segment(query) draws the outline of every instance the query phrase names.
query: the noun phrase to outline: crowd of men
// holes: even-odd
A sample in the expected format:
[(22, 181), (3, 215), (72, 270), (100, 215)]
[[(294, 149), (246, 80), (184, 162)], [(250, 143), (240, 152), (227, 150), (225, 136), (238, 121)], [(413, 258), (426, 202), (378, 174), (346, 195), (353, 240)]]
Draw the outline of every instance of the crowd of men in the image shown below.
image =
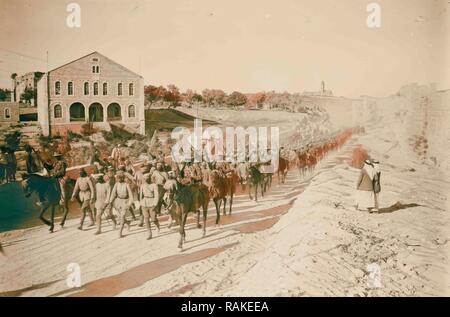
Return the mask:
[(10, 183), (16, 181), (17, 161), (16, 157), (15, 152), (12, 148), (6, 146), (2, 146), (0, 149), (0, 185), (6, 183)]
[[(94, 166), (93, 170), (80, 169), (76, 182), (67, 177), (67, 165), (62, 154), (55, 152), (52, 160), (43, 160), (37, 152), (30, 146), (26, 146), (26, 168), (28, 173), (38, 174), (44, 177), (51, 177), (57, 180), (60, 187), (61, 197), (60, 204), (64, 212), (60, 226), (64, 226), (69, 210), (69, 201), (78, 201), (81, 213), (78, 229), (84, 230), (86, 215), (89, 219), (89, 227), (96, 226), (95, 235), (102, 234), (102, 220), (111, 221), (113, 228), (119, 227), (119, 238), (123, 237), (124, 226), (130, 227), (131, 223), (127, 215), (131, 215), (133, 220), (139, 220), (139, 226), (146, 226), (149, 240), (152, 236), (151, 223), (159, 230), (158, 216), (164, 211), (171, 215), (170, 211), (173, 204), (175, 194), (181, 186), (197, 184), (203, 184), (211, 189), (211, 178), (214, 169), (224, 177), (234, 172), (239, 182), (251, 164), (247, 162), (241, 163), (215, 162), (211, 163), (203, 162), (199, 163), (185, 162), (179, 164), (174, 162), (166, 162), (163, 156), (152, 157), (138, 164), (134, 163), (120, 144), (114, 147), (108, 159), (100, 161), (94, 147), (91, 143), (90, 154), (90, 167)], [(296, 151), (280, 151), (280, 155), (287, 161), (296, 160), (300, 173), (305, 174), (309, 169), (313, 169), (319, 160), (329, 151), (342, 145), (350, 135), (343, 134), (320, 145), (307, 147)], [(43, 205), (46, 197), (39, 197), (37, 205)], [(176, 220), (169, 217), (170, 225)], [(296, 157), (290, 159), (289, 153)]]
[[(139, 164), (133, 164), (130, 158), (124, 154), (123, 148), (119, 145), (112, 150), (110, 158), (110, 165), (100, 164), (97, 160), (93, 160), (94, 172), (90, 174), (85, 169), (81, 169), (72, 190), (67, 173), (67, 165), (61, 153), (54, 153), (52, 161), (43, 161), (38, 154), (30, 146), (26, 147), (26, 160), (27, 172), (57, 179), (60, 185), (61, 195), (61, 200), (60, 204), (65, 211), (60, 225), (63, 227), (69, 210), (68, 200), (79, 202), (81, 213), (78, 229), (83, 230), (85, 223), (86, 215), (89, 219), (88, 227), (97, 226), (96, 235), (102, 234), (102, 220), (111, 221), (114, 229), (119, 226), (119, 237), (123, 237), (124, 226), (130, 227), (130, 220), (126, 218), (129, 213), (134, 220), (140, 219), (139, 226), (146, 226), (149, 240), (152, 236), (151, 224), (153, 223), (159, 231), (158, 217), (163, 209), (168, 212), (172, 204), (174, 195), (180, 186), (202, 183), (210, 187), (210, 173), (212, 168), (226, 173), (232, 165), (225, 163), (212, 165), (205, 162), (199, 163), (184, 162), (180, 164), (172, 163), (166, 163), (162, 156), (147, 160)], [(39, 197), (38, 205), (44, 205), (45, 197)], [(176, 220), (170, 218), (170, 223)]]

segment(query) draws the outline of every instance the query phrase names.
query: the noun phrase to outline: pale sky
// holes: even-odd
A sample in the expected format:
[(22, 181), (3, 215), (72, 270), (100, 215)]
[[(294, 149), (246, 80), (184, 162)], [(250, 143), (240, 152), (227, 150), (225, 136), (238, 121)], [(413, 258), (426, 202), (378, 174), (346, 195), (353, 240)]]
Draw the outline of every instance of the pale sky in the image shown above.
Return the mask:
[[(424, 83), (436, 82), (439, 89), (450, 89), (449, 59), (450, 53), (450, 0), (388, 0), (376, 1), (381, 6), (381, 28), (370, 28), (366, 25), (366, 5), (374, 1), (358, 0), (87, 0), (66, 1), (62, 0), (0, 0), (0, 87), (10, 88), (10, 74), (46, 69), (46, 51), (49, 51), (49, 70), (94, 51), (98, 51), (143, 76), (146, 84), (161, 85), (174, 84), (182, 89), (191, 88), (200, 92), (205, 88), (219, 88), (227, 91), (254, 92), (264, 90), (299, 92), (319, 89), (321, 80), (338, 96), (356, 97), (362, 95), (385, 96), (396, 92), (402, 85), (413, 82)], [(66, 24), (66, 5), (76, 1), (81, 7), (81, 28), (69, 28)]]

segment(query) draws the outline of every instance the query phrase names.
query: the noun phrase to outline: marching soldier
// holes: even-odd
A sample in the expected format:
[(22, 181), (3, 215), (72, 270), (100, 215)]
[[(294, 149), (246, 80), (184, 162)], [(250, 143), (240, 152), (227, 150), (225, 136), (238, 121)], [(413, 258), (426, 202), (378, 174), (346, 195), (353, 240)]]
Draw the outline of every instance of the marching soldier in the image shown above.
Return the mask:
[(157, 205), (155, 209), (157, 214), (160, 214), (161, 210), (161, 208), (164, 202), (162, 198), (163, 198), (165, 190), (164, 189), (164, 185), (168, 178), (168, 174), (164, 170), (163, 164), (159, 161), (156, 165), (156, 168), (151, 175), (151, 182), (155, 184), (157, 186), (159, 194), (159, 199)]
[(168, 174), (168, 179), (164, 185), (164, 189), (165, 191), (164, 195), (163, 200), (169, 213), (170, 218), (169, 221), (169, 229), (174, 221), (174, 217), (172, 208), (174, 207), (173, 203), (175, 194), (179, 189), (179, 185), (176, 179), (174, 171), (169, 171)]
[(179, 185), (175, 177), (175, 173), (173, 171), (169, 171), (168, 174), (168, 179), (164, 185), (164, 189), (165, 191), (163, 199), (167, 207), (168, 209), (173, 202), (173, 198), (175, 194), (179, 189)]
[(145, 173), (144, 181), (140, 187), (139, 194), (139, 198), (144, 220), (145, 225), (148, 231), (148, 240), (152, 238), (152, 233), (150, 219), (156, 226), (159, 232), (160, 229), (158, 220), (156, 214), (156, 207), (160, 199), (158, 187), (155, 183), (151, 183), (150, 175)]
[(108, 213), (108, 217), (112, 220), (113, 224), (113, 231), (116, 227), (116, 221), (111, 209), (109, 206), (110, 197), (111, 193), (111, 187), (109, 183), (105, 182), (103, 174), (99, 174), (98, 177), (97, 182), (95, 186), (96, 199), (95, 203), (96, 213), (96, 218), (97, 230), (94, 235), (97, 235), (101, 233), (101, 222), (103, 213), (106, 212)]
[(81, 169), (80, 173), (80, 177), (77, 179), (71, 200), (74, 201), (76, 196), (78, 195), (79, 200), (81, 203), (81, 212), (82, 212), (78, 229), (82, 230), (83, 225), (87, 211), (91, 221), (89, 227), (93, 226), (95, 223), (93, 215), (92, 207), (94, 200), (94, 188), (91, 180), (84, 169)]
[(122, 232), (125, 224), (127, 224), (129, 230), (130, 228), (130, 222), (126, 218), (126, 213), (130, 208), (133, 202), (133, 194), (129, 185), (125, 181), (125, 176), (122, 171), (117, 174), (117, 182), (114, 186), (111, 193), (111, 200), (110, 200), (114, 207), (119, 213), (120, 225), (119, 238), (123, 238)]

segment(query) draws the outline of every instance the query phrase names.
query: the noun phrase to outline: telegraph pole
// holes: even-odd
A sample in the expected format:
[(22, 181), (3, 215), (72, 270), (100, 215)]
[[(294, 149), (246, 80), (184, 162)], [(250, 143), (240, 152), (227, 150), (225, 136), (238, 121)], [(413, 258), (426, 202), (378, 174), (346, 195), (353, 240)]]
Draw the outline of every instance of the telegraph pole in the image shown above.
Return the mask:
[(46, 51), (46, 59), (47, 77), (47, 103), (48, 121), (48, 136), (51, 137), (51, 112), (50, 101), (51, 103), (50, 94), (50, 80), (49, 75), (50, 77), (49, 70), (49, 64), (48, 51)]

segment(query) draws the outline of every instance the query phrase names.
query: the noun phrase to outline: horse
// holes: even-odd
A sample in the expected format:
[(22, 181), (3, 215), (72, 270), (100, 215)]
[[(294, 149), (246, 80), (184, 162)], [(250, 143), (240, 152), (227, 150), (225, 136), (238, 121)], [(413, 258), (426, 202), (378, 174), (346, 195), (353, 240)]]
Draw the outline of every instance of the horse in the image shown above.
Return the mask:
[(306, 154), (304, 153), (299, 152), (297, 155), (296, 164), (299, 172), (299, 176), (303, 177), (306, 173), (306, 169), (307, 163)]
[(272, 168), (273, 168), (269, 161), (260, 165), (259, 170), (262, 175), (261, 188), (262, 197), (266, 193), (271, 186), (272, 184), (272, 177), (273, 173), (272, 172)]
[(239, 162), (236, 168), (236, 172), (238, 180), (240, 184), (242, 190), (245, 191), (249, 176), (248, 171), (248, 167), (247, 163), (243, 162)]
[(213, 201), (216, 209), (216, 225), (218, 225), (220, 220), (220, 211), (222, 201), (223, 203), (223, 214), (226, 215), (226, 205), (228, 196), (230, 197), (230, 201), (229, 214), (231, 214), (232, 210), (233, 196), (235, 192), (235, 178), (236, 174), (232, 171), (231, 171), (226, 174), (221, 171), (217, 170), (212, 170), (210, 175), (211, 185), (209, 189), (209, 194)]
[(202, 208), (203, 214), (203, 238), (206, 234), (206, 222), (208, 209), (208, 205), (210, 200), (208, 189), (205, 185), (201, 184), (192, 184), (183, 186), (174, 196), (174, 203), (176, 207), (176, 212), (175, 217), (179, 219), (180, 225), (180, 238), (178, 248), (182, 249), (183, 243), (185, 240), (186, 234), (184, 229), (186, 224), (187, 216), (189, 212), (197, 212), (197, 227), (201, 228), (199, 221), (200, 221), (200, 208)]
[[(249, 186), (249, 196), (250, 200), (254, 200), (251, 194), (252, 186), (255, 190), (255, 199), (256, 203), (257, 201), (258, 186), (262, 185), (263, 178), (263, 174), (259, 171), (259, 166), (254, 164), (251, 164), (248, 168), (248, 172), (249, 176), (248, 180)], [(262, 193), (262, 197), (264, 195), (263, 191)]]
[[(46, 177), (35, 174), (30, 174), (28, 175), (24, 175), (24, 179), (21, 184), (24, 191), (26, 197), (30, 197), (33, 192), (37, 193), (41, 200), (45, 200), (42, 205), (40, 214), (39, 218), (46, 224), (50, 227), (49, 230), (52, 234), (54, 229), (54, 220), (55, 208), (60, 204), (61, 198), (61, 191), (59, 182), (56, 178)], [(44, 214), (49, 208), (51, 211), (51, 217), (50, 221), (44, 218)]]
[[(280, 180), (284, 185), (286, 178), (286, 176), (288, 171), (289, 165), (289, 161), (286, 159), (280, 156), (279, 159), (277, 173), (278, 182), (280, 183)], [(280, 177), (280, 173), (281, 175), (281, 180)]]

